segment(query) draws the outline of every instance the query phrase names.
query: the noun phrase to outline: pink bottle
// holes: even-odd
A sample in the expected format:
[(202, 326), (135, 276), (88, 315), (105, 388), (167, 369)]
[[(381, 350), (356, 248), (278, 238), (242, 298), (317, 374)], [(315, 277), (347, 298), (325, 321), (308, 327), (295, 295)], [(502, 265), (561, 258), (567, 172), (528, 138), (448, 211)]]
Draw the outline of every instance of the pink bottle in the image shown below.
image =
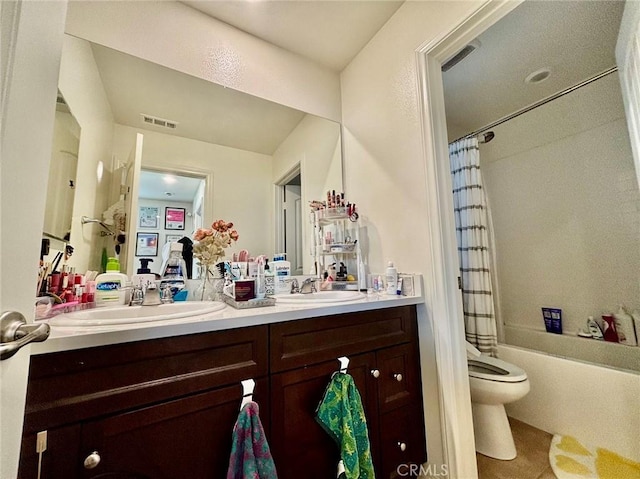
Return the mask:
[(605, 341), (614, 342), (618, 343), (618, 335), (616, 331), (614, 317), (611, 313), (606, 315), (601, 315), (604, 322), (604, 328), (603, 335)]

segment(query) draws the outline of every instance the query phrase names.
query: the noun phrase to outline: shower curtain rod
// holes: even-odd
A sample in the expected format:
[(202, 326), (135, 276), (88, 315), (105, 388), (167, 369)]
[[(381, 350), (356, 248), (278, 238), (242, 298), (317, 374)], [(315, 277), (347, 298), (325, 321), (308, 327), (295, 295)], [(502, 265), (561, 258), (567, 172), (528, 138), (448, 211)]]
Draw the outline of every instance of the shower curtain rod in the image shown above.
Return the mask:
[(510, 120), (563, 96), (591, 83), (597, 80), (617, 71), (618, 67), (614, 66), (594, 76), (568, 88), (543, 99), (491, 123), (469, 134), (463, 136), (449, 143), (451, 144), (460, 140), (473, 137)]

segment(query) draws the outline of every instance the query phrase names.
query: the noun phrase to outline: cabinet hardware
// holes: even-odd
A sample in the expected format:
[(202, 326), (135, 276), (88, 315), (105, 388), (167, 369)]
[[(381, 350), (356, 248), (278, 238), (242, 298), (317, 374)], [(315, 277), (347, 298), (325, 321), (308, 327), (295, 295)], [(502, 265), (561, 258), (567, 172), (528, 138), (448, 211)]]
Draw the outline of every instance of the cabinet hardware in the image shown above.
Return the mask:
[(401, 382), (403, 378), (402, 374), (401, 373), (397, 373), (393, 375), (393, 376), (396, 381)]
[(97, 467), (101, 460), (100, 456), (97, 451), (94, 451), (93, 453), (86, 457), (84, 461), (84, 465), (85, 469), (92, 469), (96, 467)]
[(398, 442), (397, 444), (400, 450), (404, 452), (405, 451), (407, 447), (406, 443), (402, 442)]
[(379, 378), (380, 374), (380, 371), (378, 369), (375, 369), (371, 370), (371, 375), (375, 378)]

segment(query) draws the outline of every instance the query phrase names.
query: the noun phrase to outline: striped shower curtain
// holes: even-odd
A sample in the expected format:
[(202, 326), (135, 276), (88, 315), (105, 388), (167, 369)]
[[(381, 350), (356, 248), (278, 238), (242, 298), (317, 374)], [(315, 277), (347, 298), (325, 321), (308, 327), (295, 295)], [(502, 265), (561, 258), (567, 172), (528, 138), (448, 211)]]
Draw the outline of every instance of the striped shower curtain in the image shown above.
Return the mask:
[(458, 248), (461, 272), (464, 316), (466, 337), (467, 341), (476, 346), (481, 352), (496, 356), (497, 352), (497, 335), (489, 265), (490, 265), (487, 212), (487, 205), (482, 183), (479, 161), (478, 139), (474, 137), (460, 140), (449, 145), (449, 151), (453, 188), (454, 206)]

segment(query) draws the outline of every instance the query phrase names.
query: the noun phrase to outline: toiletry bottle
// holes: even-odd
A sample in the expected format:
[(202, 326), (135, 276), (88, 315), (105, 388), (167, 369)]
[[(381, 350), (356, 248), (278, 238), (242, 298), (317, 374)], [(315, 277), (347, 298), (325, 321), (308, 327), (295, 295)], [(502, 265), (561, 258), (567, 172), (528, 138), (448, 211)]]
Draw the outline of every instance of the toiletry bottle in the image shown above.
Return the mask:
[(604, 339), (602, 331), (599, 325), (592, 316), (589, 316), (587, 320), (587, 329), (588, 331), (594, 339), (598, 340), (602, 340)]
[(388, 295), (396, 295), (397, 287), (397, 270), (394, 266), (393, 262), (389, 261), (385, 276), (386, 282), (386, 291)]
[(265, 258), (264, 273), (264, 291), (266, 296), (271, 296), (275, 294), (275, 280), (273, 272), (271, 270), (267, 260)]
[(278, 253), (280, 254), (274, 255), (274, 260), (271, 265), (271, 268), (275, 276), (290, 276), (291, 269), (290, 262), (285, 260), (286, 254), (282, 253)]
[(106, 272), (97, 276), (95, 281), (96, 285), (95, 300), (97, 306), (122, 305), (126, 304), (126, 291), (124, 288), (127, 284), (128, 279), (126, 275), (120, 272), (120, 266), (117, 258), (112, 257), (107, 260), (106, 268)]
[(136, 274), (132, 276), (132, 286), (145, 288), (149, 284), (155, 281), (155, 275), (151, 271), (148, 266), (148, 262), (153, 262), (153, 259), (149, 258), (140, 258), (140, 268), (138, 268)]
[(187, 273), (186, 264), (182, 256), (182, 243), (175, 242), (170, 245), (170, 255), (162, 275), (160, 286), (161, 291), (168, 285), (171, 290), (172, 296), (174, 300), (180, 300), (182, 296), (177, 296), (185, 287), (185, 280)]
[(615, 324), (614, 316), (611, 314), (606, 314), (601, 316), (604, 321), (604, 329), (603, 334), (605, 342), (606, 341), (618, 343), (618, 336), (616, 331)]
[(614, 315), (614, 320), (619, 343), (631, 346), (636, 346), (638, 343), (634, 326), (633, 318), (625, 309), (621, 304), (618, 311)]

